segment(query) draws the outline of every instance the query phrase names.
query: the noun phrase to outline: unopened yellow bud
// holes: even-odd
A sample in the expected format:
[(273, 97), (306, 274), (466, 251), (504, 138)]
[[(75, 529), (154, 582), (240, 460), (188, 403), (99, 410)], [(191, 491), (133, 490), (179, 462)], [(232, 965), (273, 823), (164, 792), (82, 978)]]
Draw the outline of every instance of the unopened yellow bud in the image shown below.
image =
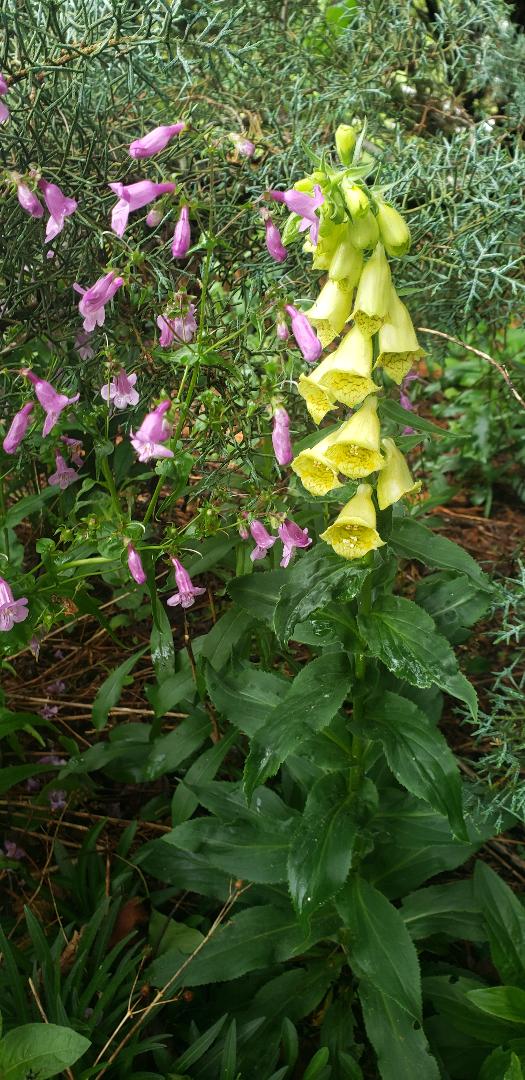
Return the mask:
[(396, 383), (400, 384), (417, 359), (424, 355), (424, 351), (420, 348), (409, 312), (398, 296), (395, 288), (391, 285), (387, 319), (379, 331), (379, 354), (375, 366), (382, 366), (385, 371)]
[(407, 223), (400, 213), (393, 206), (380, 201), (378, 209), (377, 218), (381, 239), (389, 256), (394, 257), (401, 257), (409, 251), (411, 243), (411, 234)]
[(356, 287), (359, 281), (361, 275), (363, 264), (363, 257), (360, 251), (355, 248), (350, 239), (349, 230), (347, 229), (345, 234), (338, 244), (330, 263), (329, 272), (329, 276), (332, 280), (344, 282), (348, 289), (352, 289)]
[(326, 452), (333, 443), (337, 435), (336, 431), (311, 448), (301, 451), (291, 464), (291, 468), (299, 477), (307, 491), (316, 496), (323, 496), (331, 490), (341, 486), (337, 476), (337, 470), (326, 456)]
[(312, 191), (315, 185), (323, 182), (326, 178), (326, 174), (320, 170), (315, 170), (313, 173), (306, 176), (297, 181), (293, 186), (295, 190), (308, 193)]
[(358, 411), (340, 427), (335, 440), (326, 450), (327, 459), (344, 475), (352, 479), (362, 478), (382, 468), (384, 463), (380, 450), (380, 426), (377, 414), (377, 397), (369, 396)]
[(362, 188), (347, 177), (344, 177), (341, 182), (341, 189), (347, 207), (353, 222), (356, 221), (368, 212), (370, 206), (368, 197)]
[(379, 508), (383, 510), (406, 495), (414, 493), (420, 490), (421, 482), (414, 482), (404, 456), (391, 438), (384, 438), (381, 444), (385, 454), (385, 465), (379, 475), (377, 486), (377, 496)]
[(377, 220), (370, 209), (363, 216), (359, 218), (352, 224), (350, 233), (352, 242), (359, 250), (371, 249), (375, 247), (379, 239), (379, 229)]
[(352, 305), (353, 289), (346, 288), (344, 283), (328, 280), (323, 287), (317, 299), (311, 308), (305, 312), (310, 322), (314, 327), (323, 346), (325, 347), (341, 332), (350, 315)]
[(319, 424), (329, 410), (333, 408), (336, 403), (334, 395), (330, 393), (328, 389), (321, 385), (322, 375), (321, 369), (324, 362), (321, 362), (309, 376), (301, 374), (298, 383), (298, 391), (305, 402), (309, 413), (315, 423)]
[(376, 529), (376, 514), (372, 499), (372, 487), (367, 484), (360, 484), (356, 494), (346, 505), (333, 523), (321, 535), (321, 539), (330, 544), (336, 553), (346, 559), (357, 559), (380, 547), (384, 544)]
[(363, 333), (370, 336), (376, 333), (382, 325), (386, 318), (391, 297), (391, 276), (389, 266), (382, 243), (377, 245), (373, 253), (364, 266), (359, 283), (354, 305), (353, 318)]
[(343, 165), (351, 165), (353, 154), (357, 139), (357, 135), (355, 130), (351, 125), (345, 124), (340, 124), (336, 130), (335, 135), (335, 140), (337, 152), (340, 160)]
[(377, 390), (377, 384), (371, 379), (373, 348), (371, 338), (364, 335), (356, 324), (342, 340), (337, 349), (322, 361), (315, 370), (317, 382), (326, 394), (352, 408), (356, 406), (370, 394)]

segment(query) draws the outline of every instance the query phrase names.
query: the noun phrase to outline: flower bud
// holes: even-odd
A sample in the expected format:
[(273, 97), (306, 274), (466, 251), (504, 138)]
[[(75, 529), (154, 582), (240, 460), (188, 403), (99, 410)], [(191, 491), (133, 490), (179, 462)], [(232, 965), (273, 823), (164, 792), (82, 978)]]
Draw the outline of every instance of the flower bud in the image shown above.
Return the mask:
[(323, 347), (327, 346), (342, 330), (350, 315), (352, 305), (353, 289), (346, 288), (346, 283), (328, 280), (323, 287), (317, 299), (309, 310), (305, 313), (309, 321), (315, 328), (319, 339)]
[(327, 458), (337, 470), (353, 480), (364, 477), (382, 468), (384, 464), (380, 451), (380, 426), (377, 414), (377, 397), (369, 396), (359, 410), (339, 428), (333, 443), (327, 448), (326, 454)]
[(332, 445), (337, 435), (337, 431), (326, 437), (311, 448), (301, 451), (291, 464), (292, 469), (300, 479), (307, 491), (316, 496), (322, 496), (341, 485), (337, 475), (337, 470), (327, 457), (326, 452)]
[(331, 280), (339, 281), (349, 289), (355, 288), (360, 280), (363, 264), (363, 258), (361, 252), (357, 250), (351, 242), (349, 230), (347, 230), (345, 236), (341, 239), (336, 248), (329, 267), (329, 276)]
[(376, 514), (372, 499), (372, 487), (367, 484), (360, 484), (356, 494), (346, 505), (333, 523), (321, 535), (321, 539), (330, 544), (336, 553), (346, 559), (357, 559), (384, 545), (376, 529)]
[(299, 311), (292, 305), (285, 305), (285, 311), (291, 317), (292, 332), (297, 344), (300, 349), (305, 360), (309, 363), (313, 363), (318, 360), (322, 352), (322, 344), (304, 313)]
[(379, 508), (383, 510), (399, 500), (404, 496), (419, 491), (421, 487), (421, 482), (414, 482), (404, 456), (391, 438), (384, 438), (381, 444), (385, 454), (385, 466), (379, 474), (377, 485), (377, 496)]
[[(376, 392), (377, 386), (371, 377), (373, 349), (371, 338), (364, 335), (356, 324), (345, 336), (336, 350), (323, 360), (312, 374), (312, 378), (316, 376), (319, 388), (329, 397), (341, 402), (352, 409), (372, 393)], [(298, 390), (301, 394), (301, 384)]]
[(318, 365), (310, 375), (300, 374), (298, 385), (298, 392), (305, 402), (309, 413), (315, 423), (319, 424), (329, 410), (334, 407), (336, 402), (335, 398), (326, 387), (322, 385), (324, 366), (329, 358)]
[(345, 124), (340, 124), (337, 128), (335, 134), (335, 140), (337, 152), (340, 160), (343, 165), (350, 165), (352, 161), (354, 149), (356, 144), (357, 138), (355, 130), (351, 125)]
[(420, 348), (409, 312), (398, 296), (395, 288), (391, 285), (387, 319), (379, 331), (379, 354), (375, 366), (382, 366), (385, 371), (396, 383), (400, 384), (416, 360), (424, 355), (424, 351)]
[(384, 322), (387, 314), (391, 297), (391, 277), (389, 265), (382, 245), (378, 243), (373, 253), (364, 266), (358, 286), (352, 318), (365, 335), (371, 336), (377, 332)]
[(363, 189), (349, 178), (345, 176), (341, 182), (341, 190), (348, 210), (353, 222), (355, 222), (368, 212), (370, 205), (368, 197)]
[(378, 207), (377, 220), (382, 241), (389, 256), (394, 257), (401, 257), (409, 251), (411, 243), (411, 236), (409, 228), (405, 220), (394, 207), (381, 201)]
[(364, 215), (360, 217), (352, 224), (350, 234), (352, 243), (360, 250), (373, 249), (379, 240), (379, 229), (377, 220), (370, 209)]

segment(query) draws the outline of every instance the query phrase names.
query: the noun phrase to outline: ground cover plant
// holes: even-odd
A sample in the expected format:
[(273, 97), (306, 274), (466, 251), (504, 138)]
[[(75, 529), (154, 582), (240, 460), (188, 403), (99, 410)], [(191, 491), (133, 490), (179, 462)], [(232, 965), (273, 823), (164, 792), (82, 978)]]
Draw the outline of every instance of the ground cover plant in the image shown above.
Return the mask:
[[(0, 538), (0, 646), (3, 666), (1, 808), (3, 814), (0, 1075), (151, 1078), (519, 1078), (525, 1068), (524, 916), (521, 900), (482, 856), (522, 883), (522, 566), (515, 559), (521, 519), (513, 504), (496, 538), (497, 559), (484, 544), (482, 524), (509, 491), (519, 507), (523, 387), (518, 303), (523, 298), (519, 58), (524, 51), (513, 8), (503, 3), (260, 5), (227, 12), (223, 6), (92, 3), (3, 5), (7, 42), (0, 85), (3, 174), (2, 516)], [(474, 544), (453, 541), (446, 515), (477, 523)], [(478, 641), (491, 661), (479, 666)]]

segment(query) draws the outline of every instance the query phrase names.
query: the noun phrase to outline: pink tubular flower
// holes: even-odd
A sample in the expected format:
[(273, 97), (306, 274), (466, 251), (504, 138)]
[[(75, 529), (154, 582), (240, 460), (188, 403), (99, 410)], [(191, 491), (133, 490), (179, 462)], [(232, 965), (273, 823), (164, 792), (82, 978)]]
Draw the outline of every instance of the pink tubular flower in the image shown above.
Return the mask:
[(287, 412), (284, 407), (279, 406), (275, 411), (273, 420), (272, 443), (277, 463), (282, 466), (289, 465), (293, 458), (293, 452), (289, 430), (290, 420)]
[(65, 218), (73, 214), (77, 208), (77, 201), (64, 195), (60, 188), (56, 185), (43, 179), (38, 181), (38, 187), (42, 191), (50, 216), (47, 223), (46, 230), (46, 244), (54, 239), (63, 229)]
[(83, 459), (80, 455), (80, 452), (83, 448), (83, 444), (80, 439), (68, 437), (69, 436), (61, 435), (60, 439), (68, 449), (73, 463), (79, 468), (81, 468), (83, 464)]
[(21, 182), (17, 184), (17, 195), (19, 203), (23, 210), (35, 218), (40, 218), (44, 215), (44, 210), (35, 192), (30, 189), (25, 183)]
[(127, 548), (128, 554), (128, 567), (133, 580), (140, 585), (146, 583), (146, 575), (144, 571), (141, 559), (139, 554), (130, 542), (128, 544)]
[(283, 524), (279, 526), (278, 532), (283, 545), (283, 556), (280, 563), (281, 568), (286, 568), (293, 557), (295, 548), (307, 548), (313, 543), (309, 537), (307, 528), (303, 529), (290, 519), (286, 518)]
[(95, 354), (95, 351), (90, 343), (90, 332), (82, 330), (77, 333), (75, 340), (74, 346), (79, 355), (82, 360), (89, 360), (93, 358)]
[(172, 137), (181, 133), (186, 127), (185, 122), (179, 122), (172, 125), (164, 125), (154, 128), (144, 136), (132, 142), (129, 147), (129, 153), (132, 158), (139, 159), (150, 157), (162, 151), (166, 146)]
[(266, 232), (266, 246), (270, 255), (276, 262), (280, 263), (286, 260), (288, 253), (282, 242), (279, 230), (272, 220), (267, 210), (263, 215)]
[(202, 595), (207, 591), (203, 588), (194, 586), (188, 573), (178, 559), (172, 557), (171, 561), (175, 569), (175, 579), (178, 590), (179, 591), (166, 600), (168, 606), (176, 606), (181, 605), (185, 610), (194, 604), (195, 597)]
[(173, 258), (182, 258), (186, 256), (191, 243), (191, 232), (189, 218), (189, 206), (183, 205), (181, 209), (179, 218), (176, 224), (172, 241), (171, 250)]
[[(10, 115), (8, 107), (4, 102), (0, 100), (0, 125), (6, 122)], [(0, 98), (7, 94), (9, 90), (8, 85), (3, 75), (0, 73)]]
[(78, 473), (75, 470), (67, 466), (63, 457), (58, 451), (55, 455), (56, 472), (48, 477), (48, 484), (51, 486), (58, 486), (61, 490), (65, 490), (69, 485), (76, 481)]
[(12, 629), (15, 623), (23, 622), (27, 617), (29, 613), (27, 608), (28, 600), (24, 597), (15, 600), (11, 589), (8, 583), (0, 576), (0, 631), (8, 631)]
[(251, 562), (262, 559), (266, 556), (267, 551), (271, 548), (278, 538), (269, 534), (264, 525), (259, 520), (253, 520), (250, 525), (250, 533), (257, 546), (250, 553)]
[(164, 419), (164, 415), (169, 408), (171, 403), (168, 399), (158, 405), (155, 410), (147, 414), (136, 433), (131, 432), (131, 443), (137, 453), (139, 462), (146, 462), (154, 458), (172, 458), (174, 455), (172, 451), (161, 444), (170, 437), (171, 431), (169, 423)]
[(309, 363), (315, 363), (319, 358), (322, 352), (322, 345), (307, 317), (303, 313), (298, 311), (293, 305), (286, 305), (285, 310), (290, 315), (292, 324), (292, 332), (305, 360)]
[(284, 203), (291, 212), (298, 214), (302, 218), (298, 228), (300, 233), (310, 228), (310, 239), (313, 245), (317, 244), (319, 228), (319, 220), (315, 212), (324, 202), (324, 196), (319, 185), (315, 185), (313, 195), (292, 189), (282, 192), (272, 190), (268, 193), (272, 199)]
[(22, 369), (21, 373), (34, 385), (36, 396), (46, 413), (46, 417), (42, 431), (43, 437), (46, 437), (51, 431), (57, 422), (61, 413), (68, 405), (76, 403), (79, 399), (79, 393), (70, 398), (63, 394), (58, 393), (50, 383), (40, 378), (29, 369)]
[(126, 186), (120, 182), (108, 184), (112, 191), (118, 196), (118, 200), (113, 209), (111, 220), (111, 227), (118, 237), (122, 237), (126, 228), (130, 212), (140, 209), (163, 194), (174, 192), (175, 184), (170, 182), (158, 183), (148, 180), (143, 180)]
[(280, 340), (284, 341), (288, 340), (290, 335), (288, 327), (283, 317), (279, 317), (277, 321), (276, 326), (276, 332), (277, 336)]
[(30, 415), (34, 406), (32, 402), (28, 402), (17, 412), (12, 421), (8, 431), (3, 441), (3, 448), (6, 453), (11, 454), (15, 452), (25, 436), (31, 419)]
[(250, 140), (244, 136), (238, 133), (230, 132), (229, 136), (238, 154), (245, 157), (250, 158), (252, 157), (255, 151), (255, 144)]
[(159, 315), (156, 320), (157, 325), (161, 332), (159, 340), (160, 347), (170, 347), (175, 337), (180, 342), (188, 343), (192, 341), (197, 329), (197, 323), (195, 317), (195, 304), (190, 304), (185, 315), (168, 318), (168, 315)]
[(127, 375), (122, 368), (115, 378), (108, 385), (107, 383), (101, 387), (100, 393), (104, 400), (112, 403), (118, 409), (124, 409), (128, 406), (134, 406), (138, 404), (139, 400), (139, 394), (134, 388), (137, 378), (136, 374)]
[(73, 287), (77, 293), (81, 294), (81, 299), (79, 303), (79, 312), (84, 317), (83, 328), (86, 333), (92, 332), (97, 325), (102, 326), (105, 321), (105, 306), (113, 297), (117, 291), (124, 283), (123, 278), (118, 276), (116, 271), (111, 271), (97, 280), (87, 291), (75, 282)]

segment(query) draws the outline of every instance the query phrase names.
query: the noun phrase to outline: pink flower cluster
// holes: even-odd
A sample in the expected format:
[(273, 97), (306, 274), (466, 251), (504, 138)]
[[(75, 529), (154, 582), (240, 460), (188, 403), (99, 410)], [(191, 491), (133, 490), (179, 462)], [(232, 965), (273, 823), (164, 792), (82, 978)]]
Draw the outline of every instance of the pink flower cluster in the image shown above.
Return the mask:
[(286, 568), (293, 557), (295, 549), (310, 547), (312, 542), (307, 528), (303, 529), (296, 523), (287, 517), (284, 522), (278, 528), (278, 536), (271, 535), (264, 525), (257, 519), (250, 523), (250, 533), (256, 545), (250, 554), (252, 562), (265, 558), (267, 552), (275, 543), (280, 538), (284, 546), (280, 566)]

